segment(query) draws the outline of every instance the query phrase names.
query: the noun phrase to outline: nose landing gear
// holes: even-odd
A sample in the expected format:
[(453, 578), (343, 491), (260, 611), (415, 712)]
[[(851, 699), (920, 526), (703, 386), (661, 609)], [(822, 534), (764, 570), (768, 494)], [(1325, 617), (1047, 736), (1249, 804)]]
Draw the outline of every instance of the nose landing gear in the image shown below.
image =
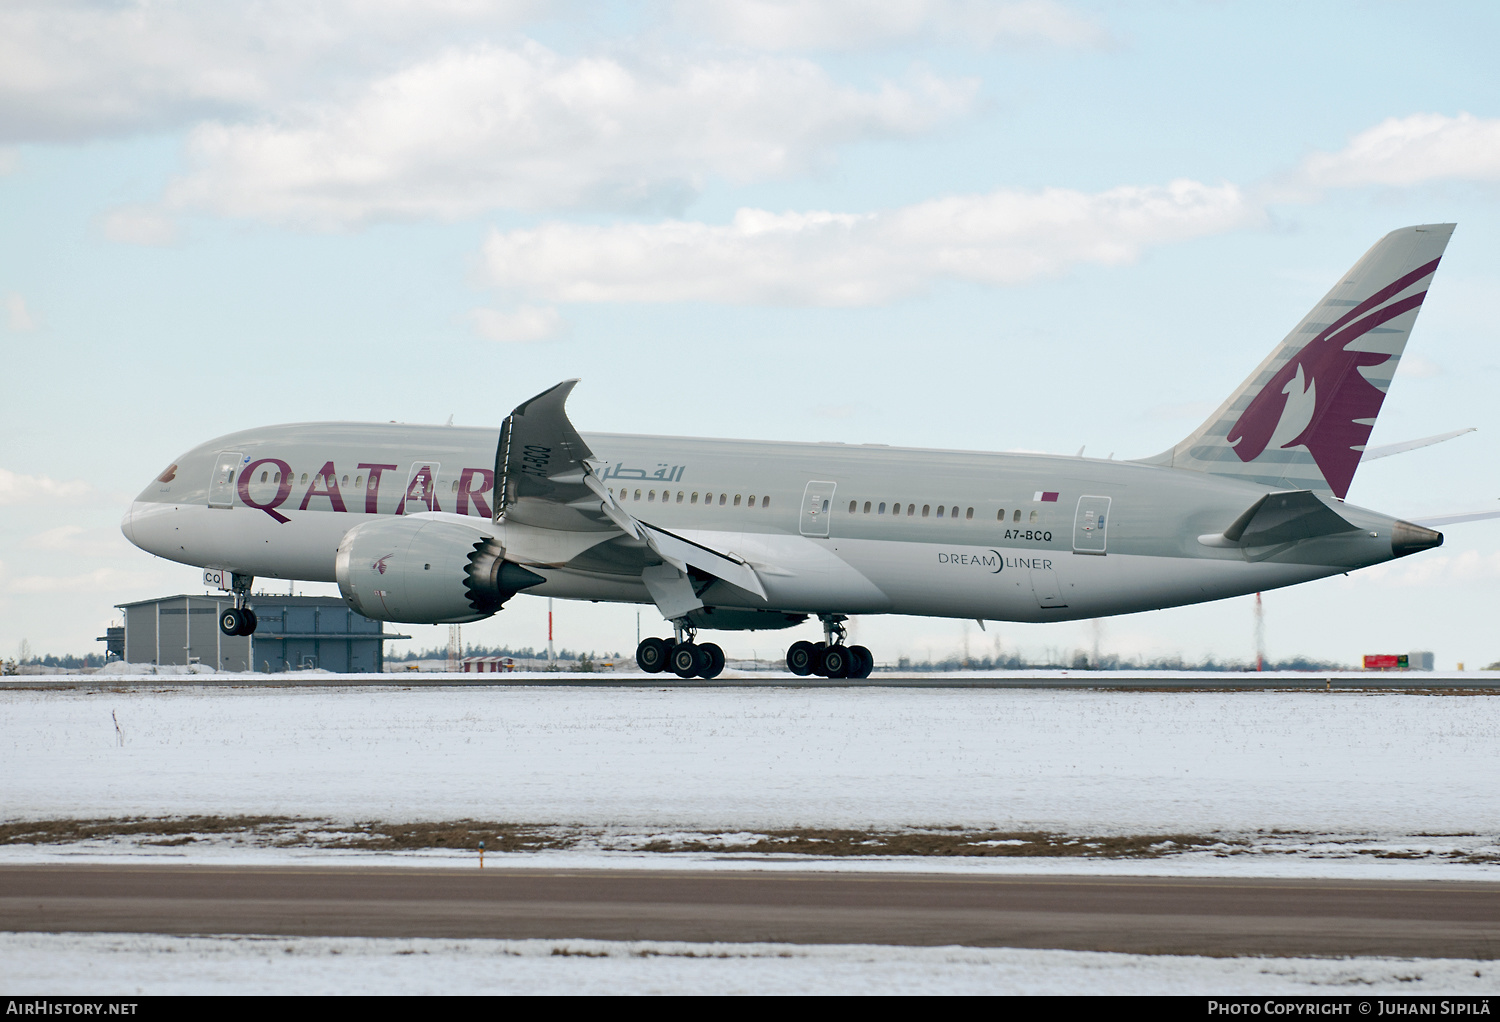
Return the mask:
[(232, 574), (233, 606), (219, 614), (219, 626), (223, 634), (230, 636), (249, 636), (255, 632), (258, 622), (255, 613), (247, 606), (248, 594), (253, 583), (253, 576)]
[(795, 642), (788, 650), (786, 658), (788, 669), (798, 676), (818, 675), (822, 677), (860, 679), (868, 677), (874, 666), (873, 656), (867, 648), (860, 645), (846, 646), (847, 631), (842, 623), (846, 618), (842, 615), (819, 615), (824, 624), (825, 641), (815, 644), (804, 641)]
[(688, 625), (673, 621), (675, 638), (670, 640), (653, 637), (641, 641), (636, 652), (636, 661), (639, 668), (648, 673), (659, 673), (667, 669), (684, 679), (696, 677), (707, 680), (717, 677), (725, 667), (725, 657), (721, 648), (715, 643), (696, 644), (696, 629)]

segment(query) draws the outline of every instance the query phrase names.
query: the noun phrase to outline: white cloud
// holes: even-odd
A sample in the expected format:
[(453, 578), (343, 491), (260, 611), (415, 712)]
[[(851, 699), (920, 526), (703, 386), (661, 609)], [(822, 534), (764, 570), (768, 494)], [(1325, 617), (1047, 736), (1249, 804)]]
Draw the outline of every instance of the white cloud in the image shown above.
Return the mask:
[(90, 571), (79, 570), (60, 575), (38, 575), (16, 576), (6, 580), (6, 588), (15, 593), (24, 594), (37, 594), (67, 592), (84, 592), (118, 590), (126, 586), (138, 584), (140, 577), (138, 571), (109, 567), (103, 567)]
[(1500, 552), (1485, 553), (1469, 550), (1457, 555), (1425, 554), (1421, 556), (1384, 563), (1361, 571), (1358, 579), (1351, 578), (1346, 584), (1357, 584), (1361, 581), (1385, 583), (1405, 587), (1450, 587), (1457, 584), (1490, 583), (1500, 581)]
[(856, 139), (918, 134), (970, 107), (974, 83), (952, 83), (925, 76), (867, 91), (839, 85), (810, 60), (775, 57), (629, 63), (606, 57), (568, 57), (531, 42), (514, 48), (486, 44), (451, 50), (372, 83), (351, 99), (299, 108), (278, 121), (248, 125), (210, 123), (193, 130), (188, 149), (192, 172), (169, 187), (168, 204), (306, 226), (337, 228), (376, 219), (423, 217), (456, 218), (495, 208), (594, 207), (659, 210), (679, 207), (711, 175), (740, 183), (791, 174), (825, 161), (836, 146)]
[(28, 332), (36, 330), (39, 325), (38, 317), (28, 308), (24, 298), (20, 294), (12, 292), (5, 295), (3, 302), (6, 314), (7, 325), (10, 330), (18, 332)]
[(22, 475), (0, 468), (0, 505), (31, 503), (44, 499), (55, 499), (77, 497), (89, 493), (90, 485), (81, 481), (58, 481), (45, 476)]
[(161, 211), (148, 206), (131, 205), (119, 207), (106, 213), (101, 219), (100, 228), (107, 239), (120, 243), (147, 246), (169, 246), (179, 241), (179, 231), (176, 223)]
[(786, 50), (834, 49), (847, 50), (911, 41), (956, 42), (973, 46), (1044, 44), (1074, 47), (1096, 47), (1108, 43), (1108, 35), (1098, 23), (1050, 0), (999, 2), (991, 0), (853, 0), (678, 0), (675, 9), (679, 22), (724, 42), (763, 49)]
[(1295, 178), (1302, 183), (1316, 187), (1355, 187), (1367, 185), (1408, 186), (1443, 179), (1500, 180), (1500, 118), (1479, 118), (1465, 112), (1453, 117), (1432, 113), (1424, 113), (1401, 118), (1389, 118), (1352, 138), (1347, 146), (1335, 153), (1315, 153), (1304, 160)]
[(1396, 372), (1397, 376), (1421, 379), (1432, 378), (1442, 374), (1442, 367), (1436, 363), (1416, 353), (1406, 352), (1400, 359)]
[(236, 116), (271, 109), (314, 92), (334, 91), (368, 74), (386, 72), (414, 55), (479, 33), (507, 31), (560, 5), (546, 0), (431, 0), (216, 0), (212, 4), (181, 0), (11, 0), (0, 6), (0, 140), (56, 141), (173, 128), (211, 116)]
[(554, 338), (565, 332), (566, 326), (555, 308), (524, 305), (510, 311), (501, 311), (485, 308), (474, 309), (471, 313), (471, 322), (476, 333), (489, 340), (500, 342), (532, 342)]
[(1161, 187), (1120, 187), (1094, 194), (1060, 189), (950, 197), (879, 213), (845, 214), (826, 212), (781, 213), (743, 209), (726, 225), (677, 221), (599, 226), (553, 223), (530, 229), (491, 232), (483, 251), (489, 280), (498, 287), (548, 301), (712, 302), (735, 304), (851, 306), (877, 305), (922, 292), (941, 279), (1012, 285), (1062, 273), (1079, 264), (1119, 264), (1134, 261), (1149, 247), (1260, 223), (1262, 215), (1233, 184), (1214, 186), (1183, 180)]

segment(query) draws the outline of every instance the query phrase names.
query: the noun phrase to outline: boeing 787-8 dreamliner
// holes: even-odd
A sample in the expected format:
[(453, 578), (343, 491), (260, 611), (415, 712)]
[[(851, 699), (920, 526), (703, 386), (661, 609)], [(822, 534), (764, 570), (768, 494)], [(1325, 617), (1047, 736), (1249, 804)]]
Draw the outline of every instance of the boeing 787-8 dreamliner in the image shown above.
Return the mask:
[(254, 576), (336, 582), (349, 606), (370, 618), (407, 623), (463, 623), (489, 617), (519, 592), (570, 599), (655, 604), (674, 635), (641, 641), (636, 660), (645, 671), (709, 678), (724, 667), (720, 647), (695, 641), (699, 629), (781, 629), (818, 616), (826, 642), (792, 644), (786, 662), (798, 674), (864, 678), (875, 662), (867, 649), (844, 643), (847, 615), (898, 614), (1032, 622), (1092, 618), (1215, 600), (1319, 579), (1439, 546), (1444, 537), (1430, 528), (1343, 502), (1454, 224), (1408, 227), (1381, 238), (1197, 430), (1158, 456), (1127, 462), (1064, 456), (577, 432), (563, 406), (576, 381), (565, 381), (519, 405), (498, 429), (351, 423), (282, 424), (220, 436), (182, 455), (136, 498), (121, 527), (133, 544), (165, 558), (216, 570), (235, 597), (219, 624), (230, 635), (254, 632), (249, 590)]

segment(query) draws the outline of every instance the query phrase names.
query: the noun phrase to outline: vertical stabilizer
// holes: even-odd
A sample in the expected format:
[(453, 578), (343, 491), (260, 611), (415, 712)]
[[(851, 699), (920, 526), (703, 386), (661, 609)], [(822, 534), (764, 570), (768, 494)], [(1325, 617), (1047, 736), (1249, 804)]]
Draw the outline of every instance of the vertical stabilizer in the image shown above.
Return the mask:
[(1286, 490), (1307, 489), (1329, 492), (1341, 499), (1346, 495), (1432, 278), (1455, 225), (1435, 224), (1395, 230), (1376, 243), (1215, 413), (1183, 442), (1145, 462), (1239, 478)]

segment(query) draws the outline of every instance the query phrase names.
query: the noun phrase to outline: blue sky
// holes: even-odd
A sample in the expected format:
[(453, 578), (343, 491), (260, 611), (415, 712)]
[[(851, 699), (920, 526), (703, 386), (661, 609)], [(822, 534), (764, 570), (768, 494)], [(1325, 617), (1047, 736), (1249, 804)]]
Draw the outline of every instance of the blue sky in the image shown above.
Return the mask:
[[(1377, 445), (1474, 425), (1479, 433), (1362, 468), (1349, 500), (1401, 515), (1487, 508), (1500, 496), (1497, 332), (1489, 302), (1499, 276), (1500, 127), (1493, 5), (969, 2), (950, 0), (650, 3), (272, 3), (13, 3), (0, 10), (0, 334), (7, 385), (0, 418), (0, 650), (90, 651), (117, 602), (194, 588), (198, 572), (139, 553), (117, 531), (127, 500), (184, 448), (231, 430), (293, 419), (362, 419), (497, 424), (515, 403), (567, 376), (584, 378), (569, 406), (580, 429), (612, 430), (1148, 456), (1176, 442), (1224, 397), (1368, 246), (1394, 227), (1447, 220), (1459, 225), (1371, 442)], [(1267, 596), (1268, 653), (1354, 660), (1361, 652), (1434, 648), (1440, 665), (1500, 660), (1491, 620), (1500, 573), (1500, 523), (1453, 526), (1440, 552)], [(1098, 632), (1102, 647), (1126, 654), (1250, 655), (1248, 600), (1108, 620)], [(961, 622), (894, 619), (858, 623), (879, 657), (944, 655), (963, 645)], [(634, 643), (635, 609), (559, 605), (559, 642), (622, 650)], [(1043, 652), (1093, 646), (1094, 629), (1081, 625), (969, 627), (971, 646)], [(519, 598), (494, 620), (465, 628), (470, 641), (536, 644), (546, 637), (540, 601)], [(725, 641), (731, 652), (786, 645), (770, 633)]]

